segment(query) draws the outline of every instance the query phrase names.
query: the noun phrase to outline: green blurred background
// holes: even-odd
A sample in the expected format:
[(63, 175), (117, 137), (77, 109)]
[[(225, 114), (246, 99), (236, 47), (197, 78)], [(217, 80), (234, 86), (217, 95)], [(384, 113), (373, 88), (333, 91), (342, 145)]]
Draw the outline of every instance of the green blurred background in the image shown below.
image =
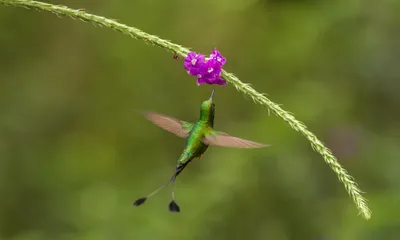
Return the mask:
[(363, 220), (342, 185), (317, 153), (313, 152), (307, 140), (261, 106), (247, 100), (231, 86), (216, 88), (216, 128), (236, 136), (271, 144), (271, 148), (247, 150), (220, 148), (210, 148), (202, 160), (193, 162), (180, 176), (176, 185), (176, 197), (182, 211), (179, 215), (168, 212), (171, 190), (165, 190), (139, 208), (133, 208), (132, 202), (166, 181), (174, 170), (177, 158), (183, 149), (184, 141), (158, 128), (133, 111), (137, 109), (157, 111), (183, 120), (194, 121), (199, 117), (199, 104), (210, 96), (212, 86), (197, 86), (194, 78), (186, 74), (181, 59), (176, 61), (170, 53), (110, 30), (43, 12), (0, 6), (0, 239), (13, 240), (49, 239), (53, 240), (194, 239), (272, 239), (339, 240), (400, 239), (400, 94), (400, 1), (322, 0), (208, 0), (196, 1), (174, 0), (163, 1), (53, 0), (52, 3), (78, 8), (111, 18), (207, 54), (216, 46), (227, 59), (225, 69), (252, 85), (291, 112), (327, 144), (366, 194), (373, 212), (371, 221)]

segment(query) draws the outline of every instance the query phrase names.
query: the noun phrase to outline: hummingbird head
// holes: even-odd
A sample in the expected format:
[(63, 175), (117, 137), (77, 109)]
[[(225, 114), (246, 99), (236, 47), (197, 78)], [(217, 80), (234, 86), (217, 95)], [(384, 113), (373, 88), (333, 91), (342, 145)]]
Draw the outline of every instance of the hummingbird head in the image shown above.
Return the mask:
[(215, 90), (214, 88), (209, 99), (203, 102), (202, 101), (200, 112), (200, 119), (204, 121), (210, 122), (212, 123), (214, 119), (215, 107), (215, 105), (213, 101), (213, 97)]

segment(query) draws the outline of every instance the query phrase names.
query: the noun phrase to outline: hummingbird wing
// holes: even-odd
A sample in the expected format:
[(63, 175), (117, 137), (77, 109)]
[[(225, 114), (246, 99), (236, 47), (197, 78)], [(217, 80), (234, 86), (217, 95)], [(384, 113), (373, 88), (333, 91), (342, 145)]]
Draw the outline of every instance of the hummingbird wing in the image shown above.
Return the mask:
[(226, 133), (213, 130), (212, 131), (204, 136), (206, 137), (202, 139), (205, 144), (218, 146), (222, 147), (239, 148), (259, 148), (271, 146), (264, 144), (247, 140), (232, 136)]
[(180, 137), (185, 138), (189, 136), (189, 133), (193, 127), (193, 124), (185, 121), (183, 121), (170, 117), (158, 113), (150, 112), (145, 112), (144, 114), (146, 118), (161, 128), (174, 134)]

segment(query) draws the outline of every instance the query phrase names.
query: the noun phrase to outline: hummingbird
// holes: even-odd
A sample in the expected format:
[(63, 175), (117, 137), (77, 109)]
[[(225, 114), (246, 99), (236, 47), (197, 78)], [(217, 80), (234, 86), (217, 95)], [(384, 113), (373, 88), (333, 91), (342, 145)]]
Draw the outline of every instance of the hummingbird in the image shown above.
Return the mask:
[(193, 159), (200, 159), (203, 155), (210, 145), (223, 147), (240, 148), (257, 148), (268, 147), (269, 145), (264, 144), (247, 140), (232, 136), (226, 133), (214, 130), (215, 105), (213, 101), (213, 97), (215, 89), (213, 89), (210, 98), (207, 100), (202, 102), (200, 108), (200, 118), (197, 122), (193, 123), (180, 120), (157, 113), (151, 112), (145, 112), (144, 114), (146, 118), (159, 127), (176, 135), (179, 137), (186, 139), (186, 144), (184, 149), (178, 160), (175, 171), (169, 181), (161, 186), (157, 189), (146, 196), (138, 199), (134, 202), (134, 206), (140, 206), (150, 197), (158, 193), (162, 189), (172, 183), (172, 200), (169, 204), (169, 210), (172, 212), (180, 212), (180, 208), (175, 200), (174, 186), (176, 178)]

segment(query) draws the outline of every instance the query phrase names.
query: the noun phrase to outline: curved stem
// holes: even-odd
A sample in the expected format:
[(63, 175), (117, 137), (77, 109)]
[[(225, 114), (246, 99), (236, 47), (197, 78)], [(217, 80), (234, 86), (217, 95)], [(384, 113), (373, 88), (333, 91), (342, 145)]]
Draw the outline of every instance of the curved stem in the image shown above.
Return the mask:
[(371, 219), (371, 212), (367, 204), (367, 200), (362, 196), (362, 192), (358, 187), (355, 181), (340, 164), (332, 153), (330, 149), (325, 146), (304, 124), (296, 119), (293, 115), (284, 110), (277, 104), (268, 99), (265, 95), (254, 90), (250, 85), (243, 83), (235, 76), (223, 70), (223, 75), (225, 79), (234, 86), (235, 86), (237, 90), (250, 96), (254, 102), (258, 103), (266, 107), (276, 115), (282, 119), (292, 127), (295, 130), (300, 133), (308, 139), (314, 151), (318, 152), (324, 159), (327, 165), (336, 173), (338, 178), (344, 185), (348, 193), (352, 198), (356, 205), (360, 213), (366, 219)]
[[(346, 190), (355, 203), (360, 213), (366, 219), (371, 218), (371, 212), (367, 205), (367, 200), (362, 196), (362, 192), (358, 187), (354, 180), (340, 164), (330, 150), (311, 132), (307, 128), (303, 123), (295, 119), (294, 116), (284, 110), (277, 104), (268, 99), (265, 94), (259, 93), (248, 84), (243, 83), (234, 75), (223, 70), (222, 75), (227, 82), (235, 87), (238, 91), (250, 96), (254, 102), (266, 107), (276, 115), (290, 125), (290, 127), (299, 132), (308, 139), (313, 149), (321, 155), (328, 166), (337, 174), (338, 178), (344, 185)], [(59, 16), (65, 16), (74, 19), (78, 19), (102, 27), (106, 27), (130, 36), (134, 38), (142, 40), (146, 43), (154, 45), (162, 48), (180, 56), (185, 57), (190, 50), (179, 45), (144, 32), (138, 29), (98, 15), (90, 14), (85, 11), (80, 9), (76, 10), (64, 6), (45, 3), (29, 0), (0, 0), (2, 4), (33, 9), (40, 11), (47, 11), (55, 14)]]

